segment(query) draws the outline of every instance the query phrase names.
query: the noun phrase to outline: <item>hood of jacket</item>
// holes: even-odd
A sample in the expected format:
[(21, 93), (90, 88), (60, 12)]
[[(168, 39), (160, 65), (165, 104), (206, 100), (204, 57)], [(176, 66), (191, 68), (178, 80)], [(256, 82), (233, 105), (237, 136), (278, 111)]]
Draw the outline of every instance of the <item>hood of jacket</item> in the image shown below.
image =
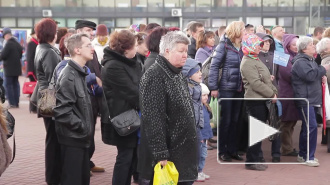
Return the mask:
[(186, 61), (186, 62), (182, 69), (182, 73), (183, 77), (188, 77), (188, 78), (190, 77), (199, 70), (201, 69), (202, 65), (197, 61), (193, 59), (189, 58)]
[(272, 44), (270, 46), (269, 52), (270, 50), (270, 52), (274, 52), (275, 48), (275, 42), (274, 38), (270, 35), (269, 35), (262, 33), (256, 33), (257, 36), (263, 40), (265, 40), (266, 37), (268, 37), (272, 40)]
[(303, 60), (313, 61), (314, 59), (314, 58), (307, 55), (303, 53), (299, 53), (292, 59), (291, 63), (292, 62), (293, 65), (295, 62), (295, 61), (300, 60), (304, 59)]
[(292, 34), (284, 34), (283, 39), (283, 46), (285, 53), (290, 55), (290, 59), (289, 59), (290, 61), (298, 54), (294, 52), (289, 49), (291, 41), (295, 38), (299, 38), (299, 36)]
[(137, 61), (136, 63), (136, 55), (134, 58), (130, 59), (109, 48), (110, 47), (106, 47), (104, 50), (104, 56), (102, 62), (100, 63), (104, 66), (108, 61), (113, 60), (117, 60), (123, 62), (128, 65), (131, 66), (136, 65)]

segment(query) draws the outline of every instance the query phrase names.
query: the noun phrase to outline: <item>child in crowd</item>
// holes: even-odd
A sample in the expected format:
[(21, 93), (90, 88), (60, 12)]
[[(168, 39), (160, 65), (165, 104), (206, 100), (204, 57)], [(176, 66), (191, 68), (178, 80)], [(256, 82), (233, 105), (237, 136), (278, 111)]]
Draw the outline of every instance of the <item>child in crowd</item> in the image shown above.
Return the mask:
[(182, 73), (185, 78), (187, 78), (189, 90), (191, 96), (194, 109), (194, 113), (196, 122), (195, 121), (196, 127), (198, 140), (200, 141), (200, 146), (199, 144), (200, 150), (198, 157), (199, 156), (199, 169), (198, 177), (196, 181), (201, 182), (206, 181), (204, 180), (210, 177), (206, 175), (202, 172), (205, 163), (205, 159), (207, 151), (205, 153), (204, 148), (207, 150), (206, 144), (205, 141), (207, 140), (203, 140), (203, 136), (201, 130), (203, 130), (204, 124), (203, 106), (202, 101), (202, 88), (200, 84), (202, 82), (201, 63), (197, 62), (196, 60), (188, 58), (186, 62), (184, 66), (183, 65)]

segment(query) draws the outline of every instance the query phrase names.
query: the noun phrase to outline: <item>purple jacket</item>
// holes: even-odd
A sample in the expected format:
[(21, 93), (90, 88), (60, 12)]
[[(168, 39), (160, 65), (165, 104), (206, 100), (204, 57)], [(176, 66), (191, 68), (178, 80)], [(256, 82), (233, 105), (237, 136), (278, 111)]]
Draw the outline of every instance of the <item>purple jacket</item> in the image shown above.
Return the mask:
[[(294, 93), (291, 82), (291, 74), (292, 64), (291, 62), (292, 60), (296, 55), (297, 54), (288, 49), (291, 41), (293, 39), (298, 36), (291, 34), (285, 34), (283, 38), (283, 45), (285, 52), (285, 53), (290, 55), (290, 58), (287, 67), (279, 66), (278, 76), (279, 80), (279, 93), (278, 97), (281, 98), (294, 98)], [(283, 110), (282, 121), (286, 122), (287, 121), (297, 121), (299, 118), (298, 111), (295, 104), (293, 100), (283, 100), (281, 101)]]
[(195, 56), (195, 60), (196, 60), (201, 63), (203, 64), (206, 59), (212, 54), (213, 49), (210, 48), (206, 46), (202, 48), (200, 48), (198, 49)]

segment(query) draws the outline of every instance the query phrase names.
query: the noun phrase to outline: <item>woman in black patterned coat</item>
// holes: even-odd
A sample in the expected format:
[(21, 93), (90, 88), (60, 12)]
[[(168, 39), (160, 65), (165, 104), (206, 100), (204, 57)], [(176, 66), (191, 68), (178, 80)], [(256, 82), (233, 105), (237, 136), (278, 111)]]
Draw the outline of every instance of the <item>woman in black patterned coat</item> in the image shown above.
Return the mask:
[(196, 128), (195, 124), (194, 111), (190, 94), (188, 89), (187, 80), (182, 77), (181, 70), (187, 59), (187, 47), (190, 42), (188, 38), (181, 32), (170, 32), (161, 38), (160, 49), (160, 54), (156, 59), (156, 63), (151, 66), (146, 72), (142, 78), (140, 84), (140, 101), (142, 117), (141, 128), (141, 142), (139, 150), (139, 157), (138, 169), (143, 180), (140, 184), (152, 184), (154, 166), (159, 162), (164, 166), (169, 161), (173, 161), (179, 173), (179, 184), (192, 184), (197, 177), (197, 172), (198, 162), (197, 158), (198, 152), (198, 143), (196, 135)]

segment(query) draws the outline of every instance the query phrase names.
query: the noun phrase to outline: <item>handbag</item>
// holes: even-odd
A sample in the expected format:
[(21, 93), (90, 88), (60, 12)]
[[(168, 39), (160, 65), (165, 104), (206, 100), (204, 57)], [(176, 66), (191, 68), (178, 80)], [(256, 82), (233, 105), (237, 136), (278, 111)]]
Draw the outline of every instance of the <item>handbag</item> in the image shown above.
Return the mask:
[(35, 81), (31, 81), (27, 82), (26, 79), (28, 79), (28, 78), (27, 76), (24, 82), (22, 90), (23, 95), (24, 94), (32, 94), (37, 83), (36, 80), (37, 82), (35, 75), (33, 73), (29, 73), (28, 76), (31, 75), (32, 75)]
[[(38, 115), (42, 116), (43, 117), (52, 117), (54, 116), (53, 112), (53, 108), (54, 108), (56, 104), (55, 89), (54, 77), (55, 75), (53, 74), (51, 81), (49, 84), (48, 88), (44, 89), (40, 91), (40, 99), (38, 100), (37, 107)], [(55, 74), (55, 71), (54, 72)]]
[[(140, 118), (138, 113), (135, 109), (131, 109), (129, 110), (124, 112), (118, 115), (111, 119), (109, 113), (109, 120), (116, 131), (120, 136), (126, 136), (134, 132), (139, 128), (140, 128)], [(110, 112), (107, 103), (105, 103), (106, 106), (104, 107), (108, 109), (108, 112)], [(103, 91), (104, 100), (106, 101), (105, 93)]]
[(126, 136), (136, 131), (140, 126), (140, 118), (137, 111), (135, 109), (131, 109), (129, 110), (124, 112), (118, 115), (111, 119), (111, 122), (117, 132), (120, 136)]

